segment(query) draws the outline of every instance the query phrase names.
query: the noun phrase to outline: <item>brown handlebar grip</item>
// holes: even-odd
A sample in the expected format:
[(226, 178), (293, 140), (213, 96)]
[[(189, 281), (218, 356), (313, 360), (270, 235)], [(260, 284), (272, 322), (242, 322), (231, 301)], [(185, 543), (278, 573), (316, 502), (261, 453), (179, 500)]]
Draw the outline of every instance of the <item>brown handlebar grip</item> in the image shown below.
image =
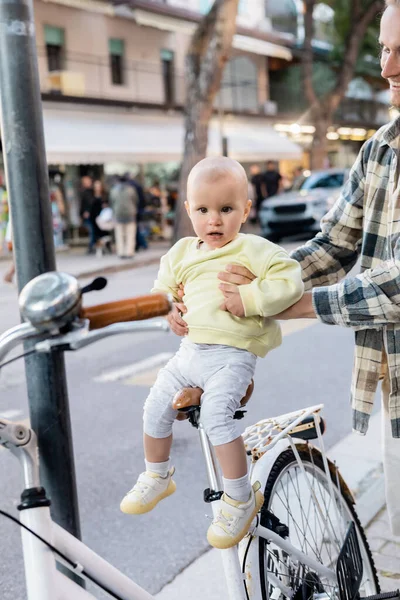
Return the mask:
[(151, 294), (93, 306), (81, 310), (80, 317), (90, 321), (90, 330), (98, 329), (114, 323), (149, 319), (154, 317), (166, 315), (171, 309), (171, 304), (167, 296), (163, 294)]

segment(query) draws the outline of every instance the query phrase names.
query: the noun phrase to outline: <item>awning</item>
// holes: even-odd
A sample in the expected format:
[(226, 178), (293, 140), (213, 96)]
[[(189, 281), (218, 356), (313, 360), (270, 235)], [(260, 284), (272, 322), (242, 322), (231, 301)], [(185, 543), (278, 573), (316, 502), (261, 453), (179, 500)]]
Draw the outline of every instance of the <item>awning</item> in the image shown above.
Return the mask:
[[(155, 14), (139, 9), (134, 9), (133, 12), (135, 20), (138, 25), (147, 26), (166, 31), (185, 33), (191, 35), (196, 28), (197, 24), (183, 19), (179, 19), (164, 15)], [(233, 48), (247, 52), (265, 56), (281, 58), (291, 62), (292, 54), (289, 49), (283, 46), (247, 36), (235, 34), (232, 43)]]
[[(110, 162), (137, 163), (148, 163), (182, 161), (184, 133), (184, 121), (182, 115), (158, 115), (146, 113), (141, 114), (107, 111), (44, 107), (44, 125), (47, 160), (49, 164), (104, 164)], [(223, 131), (228, 140), (228, 151), (230, 156), (242, 162), (301, 158), (302, 149), (287, 138), (279, 134), (260, 119), (250, 119), (246, 121), (242, 118), (226, 117), (223, 122)], [(213, 118), (209, 130), (208, 155), (221, 154), (220, 122)]]
[(233, 39), (232, 45), (235, 49), (265, 56), (281, 58), (287, 61), (292, 61), (292, 53), (288, 48), (262, 40), (246, 36), (236, 34)]

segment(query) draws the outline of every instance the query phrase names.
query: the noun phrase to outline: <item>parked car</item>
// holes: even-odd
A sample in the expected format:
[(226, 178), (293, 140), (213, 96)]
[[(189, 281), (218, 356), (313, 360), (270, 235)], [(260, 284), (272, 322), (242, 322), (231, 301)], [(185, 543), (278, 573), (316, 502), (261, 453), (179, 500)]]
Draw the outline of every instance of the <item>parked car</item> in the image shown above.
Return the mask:
[(310, 172), (296, 179), (291, 190), (263, 201), (260, 208), (259, 215), (262, 235), (271, 241), (278, 242), (282, 237), (302, 233), (316, 234), (320, 229), (320, 220), (334, 204), (348, 177), (349, 169), (327, 169)]

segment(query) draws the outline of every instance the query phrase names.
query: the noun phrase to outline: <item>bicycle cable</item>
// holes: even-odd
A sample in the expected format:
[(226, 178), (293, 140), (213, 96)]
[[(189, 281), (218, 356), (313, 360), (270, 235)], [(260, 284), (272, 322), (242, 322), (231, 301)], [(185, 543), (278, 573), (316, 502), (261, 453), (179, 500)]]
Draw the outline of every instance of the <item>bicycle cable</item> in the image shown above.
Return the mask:
[(13, 362), (30, 355), (36, 353), (36, 349), (32, 349), (32, 350), (27, 351), (0, 364), (0, 369), (5, 366)]
[[(123, 600), (122, 596), (117, 595), (106, 587), (92, 576), (87, 573), (84, 569), (81, 569), (80, 563), (75, 563), (49, 542), (27, 526), (19, 521), (18, 519), (9, 513), (1, 509), (0, 510), (0, 514), (8, 518), (12, 521), (17, 524), (22, 528), (34, 535), (37, 539), (43, 543), (64, 561), (72, 567), (72, 572), (76, 572), (77, 575), (82, 575), (116, 600)], [(75, 571), (79, 568), (79, 572)]]

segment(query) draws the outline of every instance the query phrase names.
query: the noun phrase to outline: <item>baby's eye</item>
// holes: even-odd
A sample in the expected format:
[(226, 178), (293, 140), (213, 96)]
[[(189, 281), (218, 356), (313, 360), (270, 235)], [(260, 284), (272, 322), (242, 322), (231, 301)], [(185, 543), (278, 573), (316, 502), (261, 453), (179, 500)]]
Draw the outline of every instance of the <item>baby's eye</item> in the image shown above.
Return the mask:
[(232, 207), (228, 206), (226, 206), (222, 208), (222, 212), (225, 213), (230, 213), (232, 211)]
[(206, 214), (207, 212), (207, 208), (205, 207), (201, 207), (197, 210), (202, 214)]

